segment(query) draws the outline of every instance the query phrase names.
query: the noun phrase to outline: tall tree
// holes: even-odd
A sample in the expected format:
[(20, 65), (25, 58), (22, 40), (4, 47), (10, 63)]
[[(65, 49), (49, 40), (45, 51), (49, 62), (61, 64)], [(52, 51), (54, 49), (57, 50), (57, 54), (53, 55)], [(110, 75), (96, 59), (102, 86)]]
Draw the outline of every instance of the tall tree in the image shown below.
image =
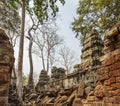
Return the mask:
[(42, 61), (43, 69), (47, 71), (48, 72), (50, 67), (50, 63), (52, 58), (54, 54), (55, 48), (56, 46), (62, 43), (62, 39), (58, 36), (56, 32), (57, 30), (53, 23), (46, 23), (45, 25), (44, 23), (40, 29), (40, 32), (41, 36), (38, 36), (38, 34), (35, 38), (34, 36), (34, 41), (36, 45), (37, 45), (35, 50), (33, 51), (38, 54), (38, 55), (41, 59)]
[[(44, 0), (46, 1), (42, 0), (33, 0), (33, 7), (30, 6), (31, 0), (22, 0), (22, 20), (21, 30), (20, 45), (19, 50), (18, 65), (18, 72), (19, 78), (17, 80), (18, 94), (21, 101), (22, 101), (22, 94), (23, 96), (22, 92), (23, 94), (22, 89), (22, 74), (23, 60), (23, 56), (24, 40), (24, 32), (25, 16), (25, 8), (26, 6), (27, 10), (33, 12), (30, 10), (33, 10), (34, 14), (35, 14), (39, 21), (39, 22), (44, 23), (44, 21), (48, 19), (49, 16), (51, 16), (55, 17), (57, 12), (59, 11), (57, 10), (59, 10), (57, 5), (56, 2), (59, 1), (63, 4), (65, 3), (64, 0)], [(16, 2), (20, 3), (21, 1), (19, 0), (9, 0), (10, 4), (14, 7), (16, 8), (17, 6), (16, 7)]]
[(29, 15), (31, 20), (32, 20), (32, 27), (31, 25), (28, 31), (28, 35), (27, 38), (29, 41), (29, 47), (28, 51), (29, 59), (30, 68), (28, 82), (28, 87), (31, 87), (29, 88), (34, 89), (34, 85), (33, 72), (33, 64), (32, 53), (33, 39), (33, 35), (34, 33), (37, 29), (40, 24), (39, 23), (31, 14)]
[(76, 57), (74, 56), (76, 56), (74, 52), (72, 52), (72, 50), (65, 46), (61, 48), (59, 52), (60, 58), (60, 62), (62, 66), (64, 66), (65, 69), (67, 74), (69, 74), (72, 68), (76, 61)]
[(22, 0), (22, 18), (21, 29), (21, 33), (19, 46), (19, 50), (18, 63), (18, 72), (16, 73), (18, 73), (17, 77), (18, 75), (17, 80), (17, 88), (18, 94), (21, 104), (23, 104), (23, 98), (22, 100), (23, 94), (23, 85), (22, 81), (23, 75), (22, 77), (23, 73), (22, 71), (23, 65), (23, 57), (24, 43), (24, 36), (25, 22), (25, 8), (26, 0)]
[(79, 6), (77, 10), (77, 16), (78, 14), (77, 18), (75, 18), (73, 23), (72, 24), (72, 29), (75, 33), (76, 31), (76, 36), (81, 38), (83, 40), (87, 33), (88, 33), (92, 30), (97, 29), (101, 34), (101, 35), (112, 26), (117, 22), (120, 21), (120, 8), (119, 10), (120, 6), (120, 0), (80, 0), (79, 2)]

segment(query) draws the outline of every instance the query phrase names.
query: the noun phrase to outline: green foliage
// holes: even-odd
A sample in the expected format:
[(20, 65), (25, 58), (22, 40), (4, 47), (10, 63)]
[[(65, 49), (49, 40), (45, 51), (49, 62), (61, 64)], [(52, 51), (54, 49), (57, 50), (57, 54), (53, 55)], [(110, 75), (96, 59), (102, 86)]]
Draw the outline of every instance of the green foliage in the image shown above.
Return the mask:
[[(12, 40), (16, 37), (13, 35), (17, 35), (18, 36), (20, 29), (20, 18), (18, 13), (19, 12), (15, 10), (15, 9), (7, 2), (11, 0), (5, 0), (7, 1), (1, 0), (0, 3), (0, 18), (1, 22), (0, 23), (0, 27), (4, 28), (5, 29), (8, 34), (9, 32), (9, 36), (10, 40)], [(12, 3), (12, 0), (11, 1)]]
[[(59, 11), (59, 9), (57, 5), (57, 1), (58, 1), (62, 4), (64, 5), (65, 1), (66, 0), (26, 0), (26, 8), (29, 13), (29, 14), (33, 15), (34, 14), (38, 19), (41, 23), (42, 23), (47, 20), (48, 20), (49, 17), (55, 17), (57, 12)], [(18, 8), (16, 5), (17, 4), (21, 4), (19, 5), (23, 4), (20, 2), (23, 0), (9, 0), (10, 5), (15, 9), (19, 9)], [(33, 6), (32, 7), (30, 6), (31, 4), (29, 3), (34, 3), (32, 4)]]
[(28, 82), (28, 75), (23, 75), (23, 85), (26, 86)]
[[(34, 5), (33, 10), (34, 13), (37, 17), (40, 22), (43, 23), (43, 21), (48, 19), (48, 18), (52, 16), (55, 17), (57, 12), (59, 11), (59, 9), (56, 3), (58, 1), (56, 0), (33, 0)], [(59, 0), (63, 5), (65, 3), (64, 0)]]
[(21, 0), (8, 0), (9, 4), (16, 10), (19, 8), (15, 5), (17, 4), (20, 4), (21, 6)]
[(105, 30), (107, 30), (113, 26), (116, 22), (120, 21), (120, 8), (119, 10), (120, 6), (120, 0), (80, 0), (79, 3), (79, 7), (77, 9), (77, 13), (78, 17), (76, 19), (75, 18), (73, 23), (72, 21), (72, 30), (77, 33), (76, 34), (77, 38), (79, 35), (81, 38), (91, 31), (91, 30), (96, 29), (100, 31), (101, 33), (101, 34), (105, 32)]

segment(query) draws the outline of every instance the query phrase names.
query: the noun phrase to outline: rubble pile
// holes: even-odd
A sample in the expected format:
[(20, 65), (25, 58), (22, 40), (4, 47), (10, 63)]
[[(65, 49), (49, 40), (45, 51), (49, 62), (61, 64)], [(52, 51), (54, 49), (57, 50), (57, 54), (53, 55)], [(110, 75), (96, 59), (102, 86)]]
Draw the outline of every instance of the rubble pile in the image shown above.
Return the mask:
[(55, 91), (50, 91), (39, 93), (36, 92), (35, 94), (35, 92), (28, 95), (26, 95), (27, 100), (26, 98), (25, 103), (27, 106), (35, 106), (33, 105), (38, 106), (73, 106), (72, 103), (73, 105), (73, 101), (75, 97), (77, 94), (77, 88), (73, 88), (65, 89), (61, 88), (63, 89), (59, 89)]
[(18, 97), (16, 85), (15, 84), (11, 84), (13, 85), (10, 85), (9, 92), (9, 96), (8, 100), (9, 106), (16, 106), (20, 105), (20, 102)]

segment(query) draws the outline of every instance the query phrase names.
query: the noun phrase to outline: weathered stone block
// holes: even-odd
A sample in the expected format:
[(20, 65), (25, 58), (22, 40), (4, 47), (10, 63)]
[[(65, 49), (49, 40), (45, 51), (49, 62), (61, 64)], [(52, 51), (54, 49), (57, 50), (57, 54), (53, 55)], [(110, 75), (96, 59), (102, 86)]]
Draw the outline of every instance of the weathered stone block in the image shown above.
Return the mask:
[(116, 96), (112, 97), (114, 98), (114, 103), (116, 104), (120, 104), (120, 96)]
[(116, 82), (116, 79), (117, 78), (113, 77), (109, 79), (104, 81), (104, 85), (106, 85), (107, 86), (112, 84)]
[(110, 30), (107, 34), (107, 38), (109, 39), (114, 37), (118, 35), (119, 34), (118, 29), (119, 28), (116, 27), (112, 28), (112, 30)]
[(75, 98), (73, 102), (73, 105), (71, 106), (84, 106), (80, 98)]
[(107, 65), (107, 66), (112, 64), (116, 61), (115, 60), (114, 56), (110, 56), (112, 57), (108, 57), (105, 61), (105, 65)]
[(112, 90), (111, 93), (112, 96), (120, 96), (120, 89), (116, 89), (118, 90)]
[(118, 70), (116, 69), (120, 70), (120, 62), (119, 61), (115, 63), (111, 66), (109, 66), (109, 68), (111, 71)]
[(0, 73), (0, 85), (7, 83), (8, 83), (8, 82), (10, 79), (10, 73)]
[(109, 78), (109, 75), (107, 74), (103, 74), (98, 76), (98, 80), (105, 80)]
[(5, 73), (9, 72), (10, 68), (10, 66), (8, 66), (0, 65), (0, 73), (3, 72), (1, 73)]
[(120, 83), (114, 83), (116, 84), (111, 84), (111, 88), (112, 87), (115, 89), (120, 89)]
[(98, 70), (98, 74), (101, 75), (105, 73), (104, 69), (105, 71), (105, 68), (101, 68)]
[(112, 41), (108, 39), (107, 38), (104, 42), (105, 46), (107, 47), (111, 45)]
[(87, 99), (88, 102), (94, 102), (95, 100), (95, 96), (88, 96)]
[(104, 103), (114, 103), (114, 101), (113, 97), (104, 97), (103, 99)]
[(112, 71), (116, 70), (117, 68), (115, 64), (113, 64), (109, 66), (109, 70)]
[(0, 97), (0, 106), (8, 106), (8, 97)]
[(74, 99), (76, 95), (76, 90), (75, 90), (68, 99), (67, 102), (68, 104), (72, 104)]
[(103, 98), (104, 96), (104, 94), (105, 90), (103, 85), (97, 85), (95, 89), (94, 95), (98, 98)]
[(92, 89), (91, 86), (89, 86), (85, 88), (85, 94), (88, 95)]
[(112, 77), (120, 77), (120, 70), (118, 68), (117, 70), (111, 71), (109, 72), (109, 76)]
[(85, 83), (84, 82), (80, 82), (78, 90), (78, 95), (76, 96), (81, 97), (84, 95), (85, 88), (84, 90), (85, 86)]
[(102, 106), (119, 106), (117, 103), (117, 105), (112, 103), (104, 103), (104, 105)]
[(115, 60), (116, 62), (120, 61), (120, 54), (116, 55), (115, 56)]
[[(120, 48), (115, 50), (111, 53), (114, 55), (119, 55), (120, 53)], [(116, 58), (116, 57), (115, 56), (115, 58)]]
[(120, 77), (116, 77), (116, 83), (120, 83)]

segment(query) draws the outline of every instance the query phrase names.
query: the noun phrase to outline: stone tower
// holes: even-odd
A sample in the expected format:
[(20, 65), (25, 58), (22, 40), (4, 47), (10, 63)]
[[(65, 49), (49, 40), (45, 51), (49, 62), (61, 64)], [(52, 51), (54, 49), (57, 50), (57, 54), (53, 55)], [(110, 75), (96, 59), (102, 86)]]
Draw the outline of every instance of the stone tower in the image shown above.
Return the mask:
[(6, 106), (8, 105), (8, 101), (9, 87), (11, 79), (12, 67), (13, 69), (14, 61), (14, 53), (13, 48), (9, 41), (9, 39), (6, 34), (4, 30), (2, 29), (0, 29), (0, 106)]
[(92, 89), (94, 89), (95, 86), (97, 81), (98, 81), (98, 70), (100, 67), (101, 63), (100, 58), (103, 54), (103, 52), (102, 51), (104, 46), (101, 38), (100, 35), (98, 35), (97, 31), (94, 31), (92, 32), (86, 36), (84, 42), (82, 50), (81, 61), (81, 65), (80, 63), (78, 71), (79, 73), (79, 81), (80, 81), (79, 85), (78, 96), (84, 98), (82, 97), (86, 98), (89, 93)]
[(65, 74), (65, 70), (62, 68), (53, 67), (51, 71), (52, 75), (51, 76), (52, 80), (58, 80), (62, 78), (64, 78)]
[(82, 50), (81, 61), (81, 65), (82, 69), (88, 68), (92, 68), (93, 67), (101, 64), (100, 61), (100, 56), (104, 55), (103, 54), (102, 49), (103, 51), (103, 43), (101, 39), (100, 35), (97, 35), (99, 34), (95, 31), (91, 33), (86, 36), (85, 39)]
[(39, 77), (39, 80), (36, 86), (37, 91), (41, 92), (45, 91), (45, 85), (47, 84), (49, 80), (49, 76), (47, 75), (47, 71), (43, 70), (42, 69)]
[[(63, 81), (60, 79), (63, 79), (65, 76), (65, 69), (61, 68), (53, 67), (51, 70), (51, 76), (52, 82), (53, 84), (51, 85), (54, 85), (56, 87), (63, 86)], [(60, 83), (57, 82), (62, 82)], [(62, 81), (59, 81), (60, 80)]]

